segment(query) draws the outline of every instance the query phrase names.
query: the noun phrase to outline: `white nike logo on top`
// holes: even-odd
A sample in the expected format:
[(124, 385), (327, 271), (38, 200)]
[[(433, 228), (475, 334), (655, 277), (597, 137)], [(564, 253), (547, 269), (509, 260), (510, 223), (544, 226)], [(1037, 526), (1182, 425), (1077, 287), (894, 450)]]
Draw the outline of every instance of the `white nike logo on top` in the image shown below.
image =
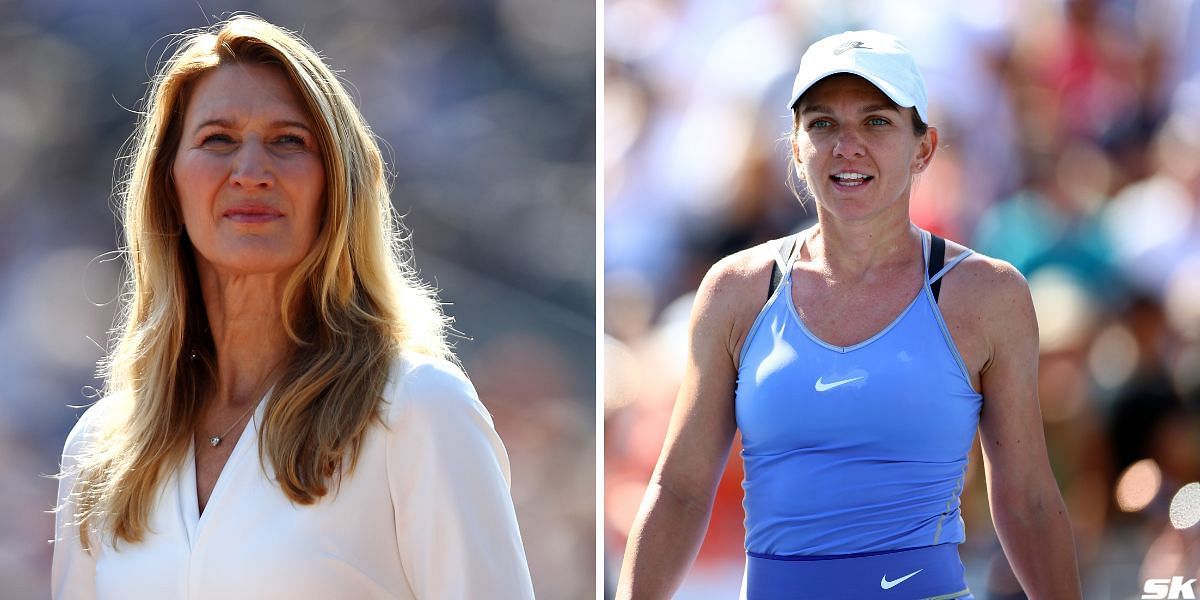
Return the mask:
[(864, 376), (857, 377), (841, 380), (828, 383), (824, 383), (820, 377), (814, 385), (815, 390), (819, 392), (823, 392), (836, 387), (859, 380), (864, 379)]
[(890, 581), (887, 580), (886, 574), (882, 577), (880, 585), (882, 589), (886, 590), (890, 589), (914, 576), (924, 570), (919, 568), (918, 570), (897, 579)]

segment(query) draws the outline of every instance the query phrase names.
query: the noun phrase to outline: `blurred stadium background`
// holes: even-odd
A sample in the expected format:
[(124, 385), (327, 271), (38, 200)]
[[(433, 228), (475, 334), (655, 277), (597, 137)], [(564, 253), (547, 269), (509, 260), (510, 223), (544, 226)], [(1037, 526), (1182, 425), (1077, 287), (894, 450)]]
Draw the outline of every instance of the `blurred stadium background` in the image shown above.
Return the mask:
[(170, 34), (216, 21), (230, 11), (250, 11), (303, 34), (350, 83), (368, 121), (386, 145), (394, 178), (393, 198), (412, 232), (417, 266), (439, 287), (460, 332), (457, 349), (506, 443), (514, 472), (513, 490), (536, 590), (541, 598), (590, 598), (595, 587), (595, 7), (592, 3), (539, 0), (400, 2), (377, 0), (159, 2), (143, 0), (49, 2), (17, 0), (0, 5), (0, 198), (0, 452), (0, 599), (47, 598), (53, 526), (54, 480), (63, 440), (83, 406), (112, 319), (119, 264), (97, 259), (116, 248), (117, 231), (111, 205), (114, 160), (135, 122), (135, 110)]
[[(1040, 394), (1052, 463), (1073, 520), (1086, 598), (1138, 598), (1147, 577), (1200, 577), (1200, 208), (1200, 3), (1196, 0), (931, 0), (900, 2), (860, 0), (606, 0), (604, 13), (605, 441), (606, 582), (611, 590), (632, 521), (660, 448), (682, 368), (685, 328), (694, 290), (706, 269), (723, 255), (799, 229), (813, 220), (785, 188), (789, 89), (802, 52), (815, 39), (847, 29), (875, 28), (899, 35), (919, 59), (930, 91), (932, 122), (941, 129), (941, 151), (914, 188), (911, 213), (917, 224), (1014, 263), (1030, 281), (1041, 328)], [(679, 599), (735, 598), (742, 573), (741, 465), (735, 450), (719, 490), (708, 538)], [(972, 589), (980, 600), (1022, 598), (991, 526), (976, 446), (962, 504), (969, 537), (961, 549)]]

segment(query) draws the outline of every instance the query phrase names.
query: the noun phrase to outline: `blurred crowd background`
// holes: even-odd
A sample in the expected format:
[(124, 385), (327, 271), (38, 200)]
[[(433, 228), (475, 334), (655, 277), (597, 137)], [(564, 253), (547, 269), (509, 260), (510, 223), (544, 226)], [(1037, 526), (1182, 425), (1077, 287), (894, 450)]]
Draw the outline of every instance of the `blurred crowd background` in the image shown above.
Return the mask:
[[(1052, 464), (1072, 516), (1086, 598), (1139, 598), (1146, 578), (1200, 577), (1200, 218), (1200, 2), (1193, 0), (933, 0), (897, 2), (861, 0), (607, 0), (604, 17), (605, 464), (606, 575), (612, 588), (631, 524), (658, 455), (683, 366), (685, 329), (694, 291), (706, 269), (726, 254), (798, 230), (814, 220), (785, 186), (790, 118), (786, 105), (799, 56), (813, 40), (848, 29), (880, 29), (900, 36), (918, 59), (930, 90), (932, 123), (941, 129), (941, 150), (913, 189), (912, 216), (918, 225), (1015, 264), (1030, 282), (1041, 329), (1040, 394)], [(736, 447), (720, 486), (706, 543), (679, 598), (728, 598), (737, 593), (743, 563), (740, 459)], [(968, 538), (961, 551), (976, 598), (1023, 598), (991, 526), (977, 444), (962, 503)]]
[(395, 2), (389, 0), (117, 2), (15, 0), (0, 7), (0, 181), (0, 437), (0, 599), (48, 598), (55, 481), (63, 441), (88, 399), (113, 315), (120, 269), (112, 196), (114, 162), (134, 125), (136, 108), (172, 34), (220, 20), (231, 11), (249, 11), (300, 32), (347, 81), (384, 148), (394, 179), (392, 199), (405, 218), (423, 276), (437, 285), (459, 332), (456, 349), (491, 413), (511, 457), (514, 497), (536, 590), (540, 598), (586, 598), (595, 589), (595, 6), (589, 2), (530, 0)]

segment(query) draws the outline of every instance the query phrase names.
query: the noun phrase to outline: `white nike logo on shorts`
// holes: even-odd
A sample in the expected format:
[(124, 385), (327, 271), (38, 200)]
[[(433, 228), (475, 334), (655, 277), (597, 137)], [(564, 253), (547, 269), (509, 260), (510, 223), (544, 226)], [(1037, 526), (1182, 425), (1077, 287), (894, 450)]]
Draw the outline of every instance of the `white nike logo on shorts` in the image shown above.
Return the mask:
[(924, 570), (919, 568), (918, 570), (897, 579), (890, 581), (887, 578), (885, 573), (880, 583), (881, 589), (888, 590), (905, 581)]
[(823, 392), (836, 387), (859, 380), (864, 379), (864, 376), (857, 377), (841, 380), (828, 383), (824, 383), (820, 377), (814, 385), (815, 390), (819, 392)]

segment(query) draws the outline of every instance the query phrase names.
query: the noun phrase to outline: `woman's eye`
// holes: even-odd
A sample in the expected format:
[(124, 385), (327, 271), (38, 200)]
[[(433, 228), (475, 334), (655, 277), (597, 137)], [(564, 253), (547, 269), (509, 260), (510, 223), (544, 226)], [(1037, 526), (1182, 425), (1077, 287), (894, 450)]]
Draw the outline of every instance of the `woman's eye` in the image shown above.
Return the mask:
[(874, 117), (868, 120), (868, 124), (875, 126), (885, 126), (890, 124), (888, 120), (880, 117)]
[(816, 129), (825, 128), (831, 126), (831, 122), (825, 119), (818, 119), (810, 122), (809, 127), (811, 129)]
[(205, 136), (200, 143), (205, 146), (218, 145), (233, 143), (233, 139), (229, 135), (221, 133), (216, 134), (212, 134)]
[(287, 145), (303, 146), (306, 144), (305, 139), (298, 135), (286, 134), (287, 135), (282, 135), (276, 138), (276, 143)]

